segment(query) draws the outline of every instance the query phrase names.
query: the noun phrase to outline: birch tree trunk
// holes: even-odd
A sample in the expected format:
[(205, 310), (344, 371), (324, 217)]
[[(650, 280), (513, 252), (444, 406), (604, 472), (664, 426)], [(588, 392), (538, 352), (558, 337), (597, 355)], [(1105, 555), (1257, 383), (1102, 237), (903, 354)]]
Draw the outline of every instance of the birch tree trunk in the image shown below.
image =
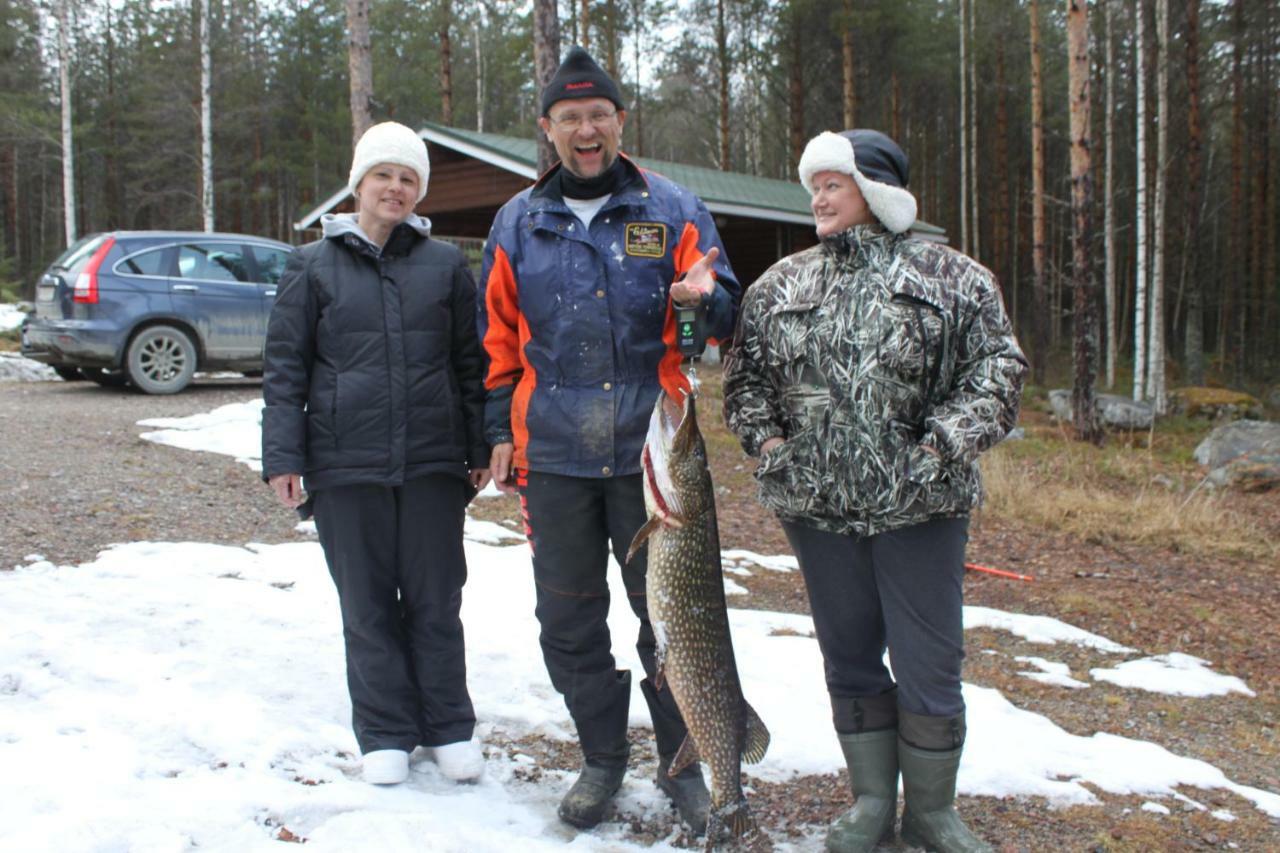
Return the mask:
[(960, 121), (960, 190), (959, 197), (960, 207), (961, 251), (970, 254), (969, 213), (969, 117), (968, 104), (967, 43), (966, 37), (968, 0), (959, 0), (959, 87), (960, 101), (959, 105)]
[[(450, 31), (452, 19), (452, 0), (441, 0), (439, 11), (439, 26), (438, 33), (440, 45), (441, 79), (441, 120), (444, 125), (452, 127), (454, 122), (453, 109), (453, 82), (452, 55)], [(477, 73), (477, 82), (481, 74)]]
[(348, 59), (350, 87), (350, 108), (352, 124), (352, 149), (372, 123), (370, 104), (372, 93), (372, 71), (368, 9), (368, 0), (346, 0), (346, 7), (348, 34)]
[(730, 73), (727, 29), (725, 22), (725, 0), (717, 0), (717, 15), (715, 33), (718, 65), (719, 101), (719, 122), (718, 126), (719, 146), (719, 169), (727, 172), (730, 167), (729, 99), (730, 95), (729, 83)]
[[(539, 99), (544, 88), (554, 76), (559, 64), (560, 44), (559, 23), (556, 0), (534, 0), (533, 11), (534, 28), (535, 90)], [(535, 137), (538, 147), (538, 173), (543, 173), (558, 161), (558, 157), (552, 144), (540, 130), (535, 130)]]
[(196, 0), (200, 5), (201, 96), (201, 128), (202, 144), (201, 153), (202, 175), (202, 212), (203, 228), (206, 233), (215, 231), (212, 132), (211, 101), (211, 84), (212, 72), (210, 20), (210, 0)]
[(1146, 88), (1145, 54), (1146, 45), (1143, 0), (1135, 0), (1136, 134), (1136, 208), (1135, 212), (1136, 234), (1134, 341), (1133, 399), (1146, 400), (1146, 378), (1147, 340), (1146, 313), (1148, 290), (1147, 259), (1148, 253), (1147, 241)]
[(1104, 56), (1105, 74), (1105, 114), (1104, 118), (1105, 154), (1104, 199), (1105, 314), (1106, 362), (1105, 366), (1106, 386), (1109, 390), (1114, 387), (1117, 356), (1116, 255), (1114, 212), (1114, 134), (1115, 116), (1114, 83), (1115, 73), (1113, 8), (1117, 0), (1104, 0), (1105, 36)]
[(1079, 440), (1100, 443), (1103, 436), (1097, 417), (1094, 383), (1098, 350), (1096, 312), (1090, 245), (1091, 232), (1092, 176), (1090, 161), (1090, 75), (1087, 0), (1067, 0), (1070, 155), (1073, 224), (1072, 233), (1073, 255), (1073, 350), (1074, 378), (1072, 400), (1074, 431)]
[(70, 71), (71, 53), (70, 27), (71, 23), (71, 0), (59, 0), (57, 9), (58, 19), (59, 67), (61, 111), (62, 173), (64, 210), (64, 225), (66, 245), (71, 246), (77, 238), (76, 205), (72, 116), (72, 87)]
[(1032, 350), (1032, 364), (1035, 381), (1039, 383), (1043, 381), (1049, 346), (1049, 306), (1047, 300), (1044, 180), (1043, 101), (1038, 6), (1037, 0), (1029, 0), (1031, 71), (1032, 151), (1032, 254), (1033, 276), (1032, 302), (1034, 342)]
[(845, 129), (856, 128), (856, 85), (853, 22), (853, 0), (843, 0), (842, 53), (843, 91), (843, 120)]
[(1153, 200), (1153, 250), (1150, 304), (1149, 347), (1147, 392), (1158, 415), (1166, 411), (1164, 320), (1166, 207), (1167, 203), (1167, 165), (1169, 112), (1168, 103), (1168, 70), (1169, 48), (1168, 23), (1168, 0), (1156, 0), (1157, 146), (1155, 181)]
[(1205, 376), (1203, 330), (1203, 285), (1198, 250), (1200, 225), (1201, 167), (1202, 134), (1200, 115), (1200, 98), (1198, 49), (1199, 33), (1199, 0), (1188, 0), (1186, 32), (1186, 69), (1188, 96), (1187, 200), (1188, 254), (1187, 262), (1188, 278), (1184, 349), (1185, 370), (1188, 384), (1198, 386), (1204, 384)]

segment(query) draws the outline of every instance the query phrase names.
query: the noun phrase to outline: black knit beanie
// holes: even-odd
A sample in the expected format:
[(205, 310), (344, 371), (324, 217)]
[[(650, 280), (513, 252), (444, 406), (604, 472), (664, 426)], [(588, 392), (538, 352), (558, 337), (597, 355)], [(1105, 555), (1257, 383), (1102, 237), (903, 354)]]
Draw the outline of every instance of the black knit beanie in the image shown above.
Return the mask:
[(604, 98), (613, 102), (619, 110), (626, 110), (620, 90), (614, 80), (602, 69), (584, 48), (576, 46), (571, 49), (553, 77), (542, 92), (541, 105), (541, 115), (547, 116), (550, 108), (556, 102), (567, 99)]

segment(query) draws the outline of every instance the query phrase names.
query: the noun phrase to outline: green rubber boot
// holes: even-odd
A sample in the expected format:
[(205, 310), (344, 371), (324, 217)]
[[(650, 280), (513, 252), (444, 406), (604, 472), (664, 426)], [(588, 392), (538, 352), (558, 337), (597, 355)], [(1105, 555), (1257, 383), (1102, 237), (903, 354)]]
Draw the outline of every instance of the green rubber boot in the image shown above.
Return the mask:
[(867, 853), (881, 843), (892, 841), (898, 794), (898, 737), (896, 729), (878, 731), (838, 735), (848, 768), (851, 789), (855, 798), (855, 805), (831, 825), (826, 840), (826, 849), (835, 853)]
[(994, 853), (990, 846), (976, 837), (964, 824), (954, 807), (956, 779), (962, 753), (965, 729), (963, 714), (952, 718), (925, 717), (900, 710), (898, 757), (902, 778), (905, 802), (900, 836), (907, 845), (941, 853)]

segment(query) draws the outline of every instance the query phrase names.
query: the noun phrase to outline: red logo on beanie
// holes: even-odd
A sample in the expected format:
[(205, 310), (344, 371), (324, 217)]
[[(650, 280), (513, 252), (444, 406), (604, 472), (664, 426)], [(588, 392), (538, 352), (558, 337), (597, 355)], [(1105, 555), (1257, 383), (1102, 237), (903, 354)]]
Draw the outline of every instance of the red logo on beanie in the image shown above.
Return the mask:
[(588, 88), (594, 87), (594, 82), (588, 81), (577, 83), (567, 83), (564, 88), (570, 90)]

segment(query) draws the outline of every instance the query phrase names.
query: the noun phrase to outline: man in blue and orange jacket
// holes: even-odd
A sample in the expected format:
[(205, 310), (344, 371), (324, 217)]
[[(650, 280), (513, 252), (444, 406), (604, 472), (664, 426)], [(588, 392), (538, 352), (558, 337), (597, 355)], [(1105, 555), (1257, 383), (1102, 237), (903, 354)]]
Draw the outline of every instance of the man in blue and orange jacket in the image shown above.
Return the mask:
[[(678, 402), (689, 388), (675, 342), (673, 304), (704, 303), (710, 337), (727, 339), (733, 330), (741, 289), (725, 259), (712, 217), (698, 198), (675, 182), (639, 167), (618, 151), (626, 115), (619, 88), (583, 49), (574, 47), (542, 94), (540, 125), (562, 161), (501, 208), (486, 243), (478, 304), (480, 333), (487, 358), (485, 428), (494, 479), (505, 492), (518, 489), (532, 553), (541, 646), (551, 680), (564, 699), (577, 728), (584, 759), (581, 775), (558, 807), (561, 820), (584, 829), (598, 823), (622, 780), (628, 755), (629, 672), (616, 670), (607, 624), (609, 547), (623, 555), (646, 518), (639, 462), (650, 415), (661, 390)], [(637, 650), (647, 676), (640, 685), (651, 712), (659, 756), (657, 781), (695, 832), (704, 832), (709, 798), (697, 761), (673, 778), (666, 772), (687, 731), (669, 690), (655, 685), (655, 639), (645, 600), (645, 562), (641, 554), (621, 570), (629, 602), (640, 622)]]

